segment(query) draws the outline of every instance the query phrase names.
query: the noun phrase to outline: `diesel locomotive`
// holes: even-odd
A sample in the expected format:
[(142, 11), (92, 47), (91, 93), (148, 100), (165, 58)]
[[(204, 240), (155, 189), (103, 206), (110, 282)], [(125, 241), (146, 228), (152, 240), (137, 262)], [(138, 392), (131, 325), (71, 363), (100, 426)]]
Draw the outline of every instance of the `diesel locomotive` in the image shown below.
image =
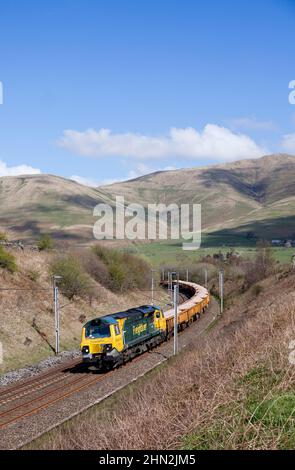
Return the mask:
[[(174, 325), (174, 310), (172, 309), (165, 312), (160, 308), (152, 305), (145, 305), (138, 307), (92, 319), (83, 326), (82, 333), (81, 348), (83, 363), (86, 365), (94, 365), (100, 369), (109, 369), (117, 367), (130, 360), (136, 356), (152, 348), (169, 339), (173, 335)], [(208, 291), (203, 287), (193, 283), (179, 281), (180, 287), (189, 292), (190, 298), (189, 300), (178, 306), (178, 328), (183, 329), (188, 326), (199, 317), (201, 313), (205, 311), (209, 303), (210, 299)]]

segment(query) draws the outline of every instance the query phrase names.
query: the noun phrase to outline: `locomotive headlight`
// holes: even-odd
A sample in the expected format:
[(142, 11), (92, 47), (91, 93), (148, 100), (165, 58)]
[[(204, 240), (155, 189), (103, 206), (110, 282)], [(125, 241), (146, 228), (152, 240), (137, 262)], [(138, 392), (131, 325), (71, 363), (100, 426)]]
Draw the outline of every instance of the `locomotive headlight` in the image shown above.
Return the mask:
[(112, 344), (105, 344), (104, 347), (104, 352), (108, 352), (112, 351), (113, 347)]
[(83, 346), (82, 349), (82, 353), (87, 354), (89, 354), (89, 346)]

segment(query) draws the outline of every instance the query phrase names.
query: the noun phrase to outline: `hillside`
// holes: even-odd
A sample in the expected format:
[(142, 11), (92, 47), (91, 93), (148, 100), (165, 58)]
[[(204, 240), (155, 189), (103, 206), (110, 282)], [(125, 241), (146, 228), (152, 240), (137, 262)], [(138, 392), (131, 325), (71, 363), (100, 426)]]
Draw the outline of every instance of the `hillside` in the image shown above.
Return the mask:
[[(53, 354), (53, 350), (55, 343), (55, 333), (53, 303), (52, 280), (50, 274), (50, 266), (53, 260), (59, 255), (55, 252), (36, 252), (11, 249), (10, 253), (16, 257), (16, 262), (19, 270), (13, 274), (4, 269), (0, 269), (1, 292), (0, 297), (0, 339), (3, 349), (3, 363), (0, 362), (0, 374), (6, 371), (29, 364), (33, 364)], [(146, 304), (150, 299), (150, 293), (145, 290), (135, 288), (117, 292), (111, 290), (92, 278), (93, 292), (89, 298), (77, 295), (70, 299), (60, 290), (61, 322), (61, 351), (79, 348), (82, 324), (91, 318), (138, 305)], [(79, 251), (68, 251), (77, 258), (90, 259), (86, 248)], [(161, 305), (162, 300), (166, 304), (166, 292), (157, 292), (157, 302)], [(104, 266), (100, 264), (98, 269), (102, 270)], [(91, 265), (94, 271), (93, 257)], [(106, 272), (102, 273), (106, 278)]]
[(94, 221), (92, 214), (94, 206), (100, 202), (105, 202), (106, 197), (100, 190), (81, 185), (71, 180), (51, 175), (28, 175), (15, 177), (0, 177), (0, 225), (2, 230), (9, 230), (15, 238), (36, 238), (40, 233), (49, 232), (57, 238), (67, 238), (81, 240), (87, 240), (92, 239), (92, 229)]
[(174, 202), (179, 203), (202, 203), (202, 227), (207, 232), (213, 232), (230, 228), (230, 232), (243, 233), (250, 231), (256, 232), (258, 236), (291, 236), (295, 229), (295, 159), (292, 155), (278, 154), (263, 157), (259, 159), (243, 160), (228, 164), (216, 165), (200, 168), (193, 168), (155, 173), (125, 182), (104, 186), (103, 190), (112, 197), (116, 194), (124, 195), (127, 201), (135, 201), (144, 204), (162, 202), (168, 204)]
[[(29, 449), (101, 449), (108, 450), (112, 449), (203, 450), (210, 450), (294, 449), (295, 442), (294, 427), (295, 384), (294, 353), (294, 315), (295, 301), (293, 272), (282, 271), (263, 280), (256, 288), (256, 295), (253, 295), (253, 288), (244, 292), (236, 288), (232, 297), (231, 305), (217, 321), (207, 329), (204, 336), (196, 338), (195, 344), (143, 380), (124, 390), (121, 394), (110, 399), (51, 432), (29, 445)], [(90, 427), (96, 437), (90, 441), (85, 430)]]
[(99, 202), (113, 203), (116, 195), (124, 195), (126, 202), (136, 202), (145, 205), (149, 203), (200, 203), (202, 207), (202, 226), (204, 232), (244, 235), (252, 231), (259, 237), (273, 238), (280, 237), (284, 238), (292, 237), (295, 232), (295, 159), (292, 155), (278, 154), (263, 157), (259, 159), (238, 161), (233, 163), (216, 165), (200, 168), (194, 168), (157, 172), (131, 180), (97, 188), (86, 187), (71, 180), (51, 175), (38, 175), (0, 178), (0, 226), (2, 230), (10, 230), (13, 238), (35, 239), (41, 232), (49, 232), (56, 237), (86, 242), (93, 241), (92, 229), (94, 224), (93, 209)]

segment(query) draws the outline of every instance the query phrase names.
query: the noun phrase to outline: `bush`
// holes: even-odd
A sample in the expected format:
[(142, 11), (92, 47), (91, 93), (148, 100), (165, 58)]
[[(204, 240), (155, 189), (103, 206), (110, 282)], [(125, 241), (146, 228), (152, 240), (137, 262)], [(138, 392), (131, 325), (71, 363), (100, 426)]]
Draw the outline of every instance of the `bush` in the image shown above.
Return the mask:
[(53, 249), (53, 245), (54, 246), (52, 238), (48, 235), (43, 235), (40, 239), (37, 245), (39, 250), (40, 251), (49, 250)]
[[(150, 268), (148, 264), (137, 256), (129, 253), (103, 247), (100, 245), (96, 245), (92, 250), (95, 256), (105, 265), (108, 272), (107, 285), (112, 291), (120, 291), (122, 292), (134, 288), (145, 288), (149, 282), (150, 278)], [(105, 282), (101, 282), (105, 285)]]
[(71, 255), (56, 259), (51, 265), (50, 269), (51, 275), (58, 275), (63, 278), (59, 281), (59, 286), (63, 294), (69, 298), (69, 299), (73, 299), (74, 296), (87, 297), (91, 297), (94, 293), (93, 283), (91, 282), (91, 278), (86, 274), (81, 265), (79, 261), (74, 256)]
[(129, 282), (128, 277), (128, 273), (121, 264), (116, 263), (112, 263), (109, 267), (109, 273), (111, 282), (110, 283), (110, 288), (115, 291), (120, 291), (127, 290)]
[(248, 286), (250, 286), (264, 279), (272, 273), (274, 272), (275, 263), (272, 252), (270, 246), (268, 242), (262, 240), (257, 243), (257, 251), (256, 256), (254, 262), (249, 260), (246, 266), (245, 279)]
[(18, 269), (15, 258), (12, 254), (7, 252), (1, 245), (0, 247), (0, 267), (7, 270), (12, 273), (16, 272)]
[(269, 242), (262, 240), (260, 240), (257, 244), (257, 253), (255, 261), (255, 265), (259, 275), (262, 279), (266, 277), (273, 271), (275, 262), (271, 248)]
[(79, 259), (81, 264), (84, 268), (87, 273), (97, 282), (104, 286), (104, 287), (109, 288), (111, 283), (109, 272), (107, 267), (105, 263), (94, 254), (92, 250), (85, 252), (86, 251), (81, 252), (79, 251), (75, 252), (75, 256)]
[(254, 296), (258, 296), (263, 290), (263, 287), (261, 285), (257, 284), (258, 285), (254, 285), (252, 289), (252, 292)]
[(8, 241), (8, 237), (6, 233), (4, 232), (0, 232), (0, 241)]
[(40, 273), (39, 272), (34, 270), (30, 270), (28, 273), (28, 276), (31, 281), (36, 282), (39, 278), (40, 277)]
[[(189, 279), (193, 282), (195, 282), (201, 285), (204, 285), (205, 279), (205, 268), (207, 271), (207, 281), (208, 283), (213, 279), (218, 276), (218, 271), (217, 267), (209, 263), (210, 264), (204, 263), (200, 263), (196, 264), (192, 264), (189, 268)], [(182, 271), (181, 275), (184, 279), (186, 275), (186, 273)]]

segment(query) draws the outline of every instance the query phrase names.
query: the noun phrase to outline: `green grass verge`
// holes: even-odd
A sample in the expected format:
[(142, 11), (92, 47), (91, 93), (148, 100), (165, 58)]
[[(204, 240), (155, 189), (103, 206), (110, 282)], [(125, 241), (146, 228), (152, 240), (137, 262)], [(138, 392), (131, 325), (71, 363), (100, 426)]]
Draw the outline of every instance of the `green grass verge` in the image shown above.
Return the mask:
[(293, 449), (295, 445), (295, 394), (293, 390), (280, 390), (280, 385), (284, 374), (282, 371), (274, 372), (263, 366), (259, 366), (250, 370), (246, 375), (237, 381), (234, 396), (243, 398), (218, 407), (209, 421), (204, 423), (194, 432), (184, 437), (182, 446), (184, 450), (233, 449), (243, 448), (247, 441), (247, 448), (251, 447), (251, 442), (255, 443), (255, 448), (263, 448), (266, 442), (275, 442), (278, 449)]

